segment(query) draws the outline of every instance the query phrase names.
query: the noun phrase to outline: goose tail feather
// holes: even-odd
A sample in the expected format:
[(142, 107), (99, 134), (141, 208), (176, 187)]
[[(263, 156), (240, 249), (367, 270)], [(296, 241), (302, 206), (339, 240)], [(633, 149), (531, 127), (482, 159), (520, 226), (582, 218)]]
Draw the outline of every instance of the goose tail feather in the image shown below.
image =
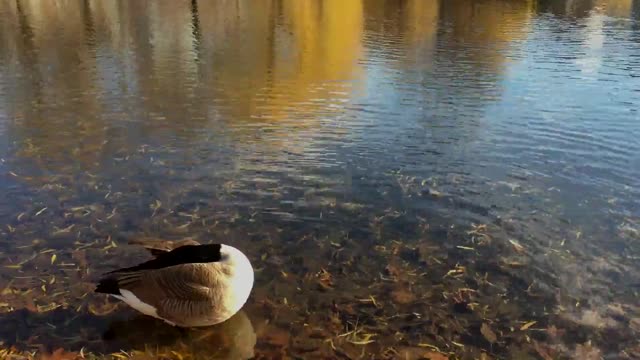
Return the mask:
[(100, 280), (94, 291), (97, 293), (120, 295), (121, 294), (117, 279), (113, 278), (107, 278)]

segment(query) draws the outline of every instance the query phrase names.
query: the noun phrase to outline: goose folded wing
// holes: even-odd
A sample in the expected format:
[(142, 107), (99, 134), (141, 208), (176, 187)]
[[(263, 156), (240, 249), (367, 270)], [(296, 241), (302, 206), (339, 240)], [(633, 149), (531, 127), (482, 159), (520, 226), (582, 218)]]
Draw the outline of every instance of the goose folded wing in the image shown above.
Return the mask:
[(130, 291), (143, 302), (157, 307), (164, 300), (169, 299), (191, 301), (211, 301), (211, 284), (212, 286), (211, 271), (203, 264), (182, 264), (180, 265), (172, 266), (159, 269), (118, 272), (111, 274), (111, 279), (117, 281), (118, 288)]

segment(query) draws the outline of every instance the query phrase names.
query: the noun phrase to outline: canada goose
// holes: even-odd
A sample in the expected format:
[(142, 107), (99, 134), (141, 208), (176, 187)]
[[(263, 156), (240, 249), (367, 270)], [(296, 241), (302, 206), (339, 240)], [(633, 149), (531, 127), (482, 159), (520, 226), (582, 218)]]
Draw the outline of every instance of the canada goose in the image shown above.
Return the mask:
[(136, 310), (144, 314), (155, 317), (175, 326), (186, 327), (210, 326), (227, 320), (241, 309), (250, 295), (254, 280), (253, 268), (248, 258), (239, 250), (229, 245), (221, 244), (208, 244), (202, 245), (193, 240), (178, 242), (145, 240), (129, 242), (143, 246), (157, 257), (133, 267), (119, 269), (108, 273), (98, 283), (95, 292), (109, 294), (123, 301)]

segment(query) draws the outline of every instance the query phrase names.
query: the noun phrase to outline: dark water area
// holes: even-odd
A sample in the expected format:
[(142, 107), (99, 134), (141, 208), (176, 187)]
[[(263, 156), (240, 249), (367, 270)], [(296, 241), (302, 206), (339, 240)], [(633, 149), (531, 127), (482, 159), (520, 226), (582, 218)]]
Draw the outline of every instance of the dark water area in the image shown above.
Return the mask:
[[(356, 359), (640, 359), (640, 0), (447, 0), (79, 1), (0, 0), (0, 357), (28, 358), (59, 349), (86, 358)], [(244, 250), (256, 268), (255, 289), (242, 312), (221, 326), (183, 331), (137, 314), (117, 300), (92, 292), (100, 274), (148, 259), (144, 250), (126, 243), (140, 237), (225, 242)]]

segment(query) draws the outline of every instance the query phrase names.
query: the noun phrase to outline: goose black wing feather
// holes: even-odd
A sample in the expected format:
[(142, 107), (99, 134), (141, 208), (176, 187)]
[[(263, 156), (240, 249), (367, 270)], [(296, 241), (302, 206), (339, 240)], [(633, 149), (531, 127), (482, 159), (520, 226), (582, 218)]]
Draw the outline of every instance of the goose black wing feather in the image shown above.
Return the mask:
[(134, 278), (142, 272), (152, 270), (156, 270), (179, 265), (194, 263), (208, 263), (221, 261), (220, 244), (207, 244), (203, 245), (185, 245), (168, 252), (161, 253), (157, 257), (135, 266), (115, 270), (107, 273), (99, 282), (94, 292), (120, 295), (120, 282), (129, 277)]
[(110, 277), (106, 277), (108, 278), (101, 279), (94, 291), (97, 293), (111, 294), (120, 295), (120, 290), (118, 282), (116, 278)]
[(206, 244), (204, 245), (185, 245), (168, 252), (160, 254), (157, 257), (135, 266), (116, 270), (108, 273), (111, 274), (125, 272), (134, 272), (148, 270), (155, 270), (178, 265), (193, 263), (204, 263), (217, 262), (221, 260), (221, 244)]

